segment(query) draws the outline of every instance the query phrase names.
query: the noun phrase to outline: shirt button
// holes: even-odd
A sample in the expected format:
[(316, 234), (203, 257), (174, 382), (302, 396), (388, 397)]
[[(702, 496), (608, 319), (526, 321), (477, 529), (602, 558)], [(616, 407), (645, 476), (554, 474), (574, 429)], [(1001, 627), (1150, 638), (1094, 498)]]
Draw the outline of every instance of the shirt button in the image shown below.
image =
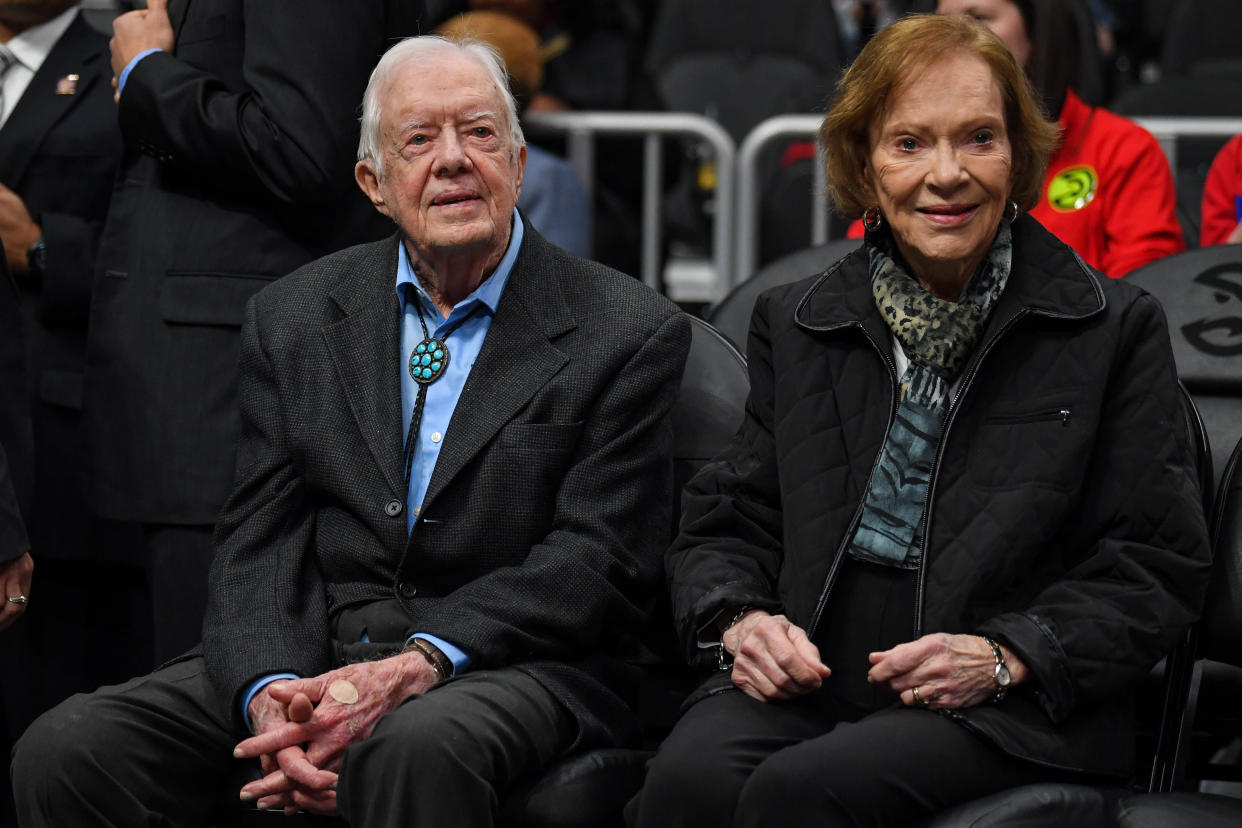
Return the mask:
[(391, 517), (397, 517), (402, 511), (403, 507), (400, 501), (396, 500), (393, 500), (385, 505), (384, 510), (387, 515)]
[(433, 443), (439, 443), (442, 438), (442, 434), (438, 431), (431, 434), (431, 439)]
[(417, 587), (413, 584), (406, 582), (400, 582), (397, 586), (398, 592), (401, 597), (411, 599), (417, 595)]

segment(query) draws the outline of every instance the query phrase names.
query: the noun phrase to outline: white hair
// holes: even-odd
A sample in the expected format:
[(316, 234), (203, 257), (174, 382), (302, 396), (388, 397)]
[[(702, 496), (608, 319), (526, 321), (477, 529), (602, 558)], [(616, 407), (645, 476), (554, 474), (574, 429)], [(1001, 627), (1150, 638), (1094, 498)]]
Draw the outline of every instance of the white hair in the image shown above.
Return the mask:
[(377, 177), (383, 177), (383, 165), (380, 145), (382, 93), (388, 86), (389, 79), (395, 70), (412, 60), (431, 63), (450, 54), (463, 55), (476, 61), (485, 71), (499, 92), (505, 105), (503, 115), (508, 127), (514, 160), (526, 142), (517, 116), (517, 105), (508, 83), (508, 73), (503, 60), (494, 48), (484, 42), (470, 39), (452, 40), (435, 34), (403, 39), (388, 50), (382, 57), (372, 72), (363, 97), (360, 137), (357, 156), (359, 161), (370, 161)]

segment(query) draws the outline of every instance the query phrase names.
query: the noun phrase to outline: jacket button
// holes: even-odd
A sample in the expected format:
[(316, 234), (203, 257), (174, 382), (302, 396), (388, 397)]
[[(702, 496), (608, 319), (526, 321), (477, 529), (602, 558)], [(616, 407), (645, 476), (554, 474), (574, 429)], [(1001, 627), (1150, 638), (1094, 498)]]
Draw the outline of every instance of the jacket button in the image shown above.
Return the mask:
[(397, 500), (393, 500), (385, 505), (384, 509), (386, 514), (391, 517), (395, 517), (401, 514), (403, 507), (402, 503)]
[(398, 592), (401, 597), (411, 599), (417, 595), (417, 587), (413, 584), (406, 582), (400, 582), (397, 586)]

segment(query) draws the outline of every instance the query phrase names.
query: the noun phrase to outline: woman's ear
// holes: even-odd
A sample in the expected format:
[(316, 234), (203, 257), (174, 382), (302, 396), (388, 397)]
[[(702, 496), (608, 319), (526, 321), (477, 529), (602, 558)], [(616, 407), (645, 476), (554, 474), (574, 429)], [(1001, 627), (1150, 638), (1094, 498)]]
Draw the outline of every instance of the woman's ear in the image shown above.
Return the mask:
[(869, 204), (874, 204), (878, 203), (878, 198), (870, 174), (870, 167), (868, 161), (864, 158), (860, 163), (859, 173), (857, 182), (860, 194), (862, 194), (864, 203)]

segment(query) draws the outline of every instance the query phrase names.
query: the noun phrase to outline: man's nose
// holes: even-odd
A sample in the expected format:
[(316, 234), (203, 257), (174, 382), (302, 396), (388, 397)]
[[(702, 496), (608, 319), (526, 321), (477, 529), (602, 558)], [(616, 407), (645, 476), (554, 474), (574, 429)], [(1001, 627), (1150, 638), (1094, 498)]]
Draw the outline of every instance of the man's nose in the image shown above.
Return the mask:
[(469, 167), (470, 160), (460, 136), (455, 130), (445, 130), (439, 142), (438, 153), (437, 173), (444, 175), (453, 175)]

